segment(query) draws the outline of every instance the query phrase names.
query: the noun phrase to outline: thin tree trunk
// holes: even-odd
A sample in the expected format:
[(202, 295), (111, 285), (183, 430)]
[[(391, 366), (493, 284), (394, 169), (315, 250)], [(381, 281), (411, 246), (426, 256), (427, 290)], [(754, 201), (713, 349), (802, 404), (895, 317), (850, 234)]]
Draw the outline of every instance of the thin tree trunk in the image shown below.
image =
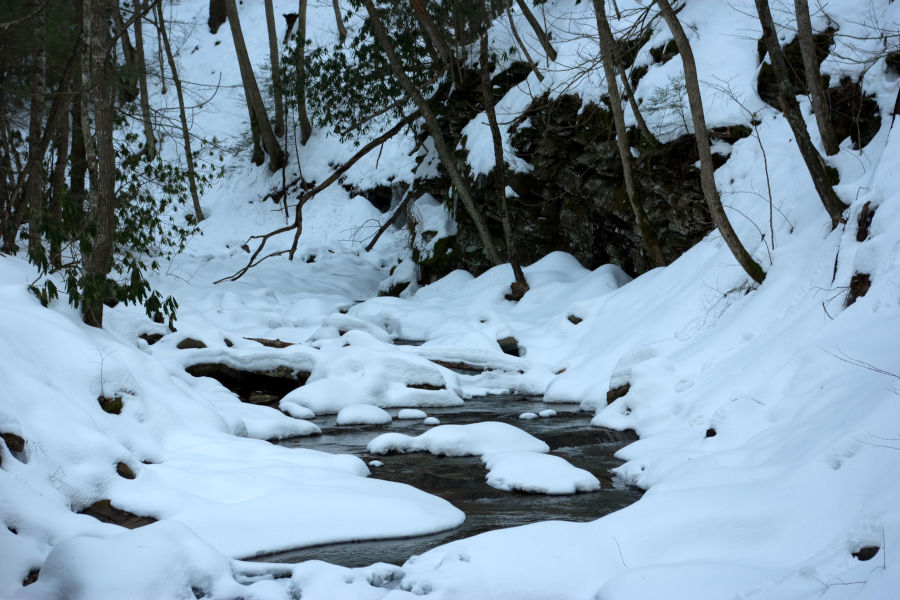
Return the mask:
[(420, 26), (433, 47), (438, 53), (442, 62), (445, 66), (450, 67), (452, 59), (452, 54), (449, 47), (441, 36), (435, 23), (425, 6), (424, 0), (410, 0), (413, 12)]
[(839, 150), (839, 145), (834, 132), (830, 117), (830, 108), (828, 98), (822, 82), (813, 36), (808, 3), (807, 0), (794, 0), (798, 32), (798, 38), (804, 66), (804, 70), (813, 110), (824, 148), (827, 155), (835, 155)]
[(543, 81), (543, 76), (537, 65), (532, 59), (525, 45), (519, 35), (512, 13), (511, 9), (508, 5), (506, 11), (510, 25), (511, 31), (518, 46), (524, 55), (529, 66), (539, 81)]
[(440, 159), (475, 226), (491, 264), (498, 265), (501, 261), (491, 238), (485, 219), (476, 206), (463, 176), (456, 167), (454, 154), (446, 143), (439, 121), (428, 103), (405, 73), (403, 67), (398, 58), (384, 29), (372, 0), (361, 0), (369, 15), (372, 32), (388, 59), (393, 73), (405, 92), (416, 105), (426, 124), (427, 129), (431, 135)]
[(674, 11), (667, 0), (655, 0), (662, 16), (673, 35), (684, 65), (685, 82), (691, 113), (700, 162), (701, 186), (714, 223), (734, 256), (750, 277), (759, 284), (765, 279), (765, 273), (761, 266), (753, 259), (744, 247), (730, 223), (724, 210), (715, 182), (713, 165), (694, 56), (688, 39)]
[(607, 84), (608, 93), (616, 131), (616, 139), (621, 162), (626, 192), (645, 247), (654, 266), (665, 266), (665, 260), (657, 237), (637, 193), (632, 170), (632, 158), (622, 104), (616, 76), (615, 51), (615, 42), (606, 16), (604, 0), (593, 0), (598, 31), (598, 37)]
[[(494, 176), (495, 190), (500, 206), (500, 212), (507, 252), (507, 258), (511, 265), (515, 278), (508, 299), (517, 301), (522, 298), (529, 288), (519, 260), (513, 231), (509, 214), (509, 209), (506, 194), (506, 169), (503, 152), (501, 133), (496, 115), (490, 74), (488, 40), (488, 34), (486, 29), (480, 37), (480, 73), (482, 101), (484, 105), (491, 131), (495, 163)], [(485, 26), (489, 25), (487, 18), (487, 11), (482, 7)]]
[[(299, 0), (298, 17), (298, 35), (297, 62), (296, 66), (297, 72), (297, 92), (298, 116), (301, 133), (301, 144), (305, 145), (312, 133), (312, 129), (307, 110), (305, 88), (305, 61), (307, 0)], [(336, 17), (340, 17), (337, 0), (335, 0)], [(346, 29), (342, 35), (346, 36)]]
[(233, 38), (247, 103), (251, 108), (254, 116), (259, 127), (263, 146), (269, 158), (269, 169), (274, 172), (281, 168), (284, 164), (285, 156), (268, 118), (247, 51), (242, 32), (235, 0), (226, 0), (226, 12)]
[(624, 69), (620, 68), (618, 69), (624, 92), (627, 96), (628, 101), (636, 120), (640, 132), (649, 145), (656, 146), (659, 142), (649, 129), (642, 115), (633, 90)]
[[(65, 198), (65, 181), (69, 152), (69, 142), (70, 130), (68, 110), (65, 110), (56, 131), (53, 142), (55, 151), (56, 160), (51, 177), (51, 204), (48, 214), (55, 228), (59, 227), (62, 222), (62, 204)], [(50, 262), (54, 267), (58, 267), (62, 264), (61, 255), (61, 231), (56, 231), (56, 235), (50, 236)]]
[(187, 165), (189, 189), (192, 199), (195, 216), (198, 222), (202, 221), (204, 217), (200, 203), (196, 181), (196, 176), (190, 137), (181, 82), (179, 78), (175, 61), (170, 45), (162, 12), (161, 6), (157, 4), (158, 18), (165, 51), (175, 87), (178, 101), (184, 148)]
[(275, 108), (274, 132), (277, 137), (283, 136), (285, 128), (285, 121), (280, 77), (279, 54), (279, 48), (277, 38), (274, 10), (272, 0), (264, 0), (269, 41), (271, 73), (273, 92)]
[(812, 143), (798, 103), (790, 82), (789, 68), (776, 34), (774, 24), (767, 0), (755, 0), (766, 46), (771, 60), (774, 73), (778, 83), (778, 96), (783, 113), (791, 128), (802, 156), (813, 181), (816, 190), (826, 210), (831, 218), (833, 228), (839, 224), (846, 206), (839, 198), (831, 185), (824, 160)]
[(43, 146), (41, 142), (44, 112), (46, 72), (46, 47), (44, 37), (44, 27), (45, 23), (44, 12), (40, 11), (34, 20), (34, 28), (36, 47), (33, 63), (33, 75), (30, 105), (28, 143), (28, 151), (29, 155), (26, 170), (25, 202), (29, 212), (29, 253), (33, 258), (39, 256), (42, 246), (42, 225), (44, 209), (43, 194), (44, 173), (43, 168)]
[(87, 37), (86, 52), (90, 57), (90, 78), (92, 95), (94, 99), (96, 154), (96, 168), (91, 171), (90, 195), (92, 200), (92, 217), (95, 233), (85, 259), (85, 293), (82, 306), (82, 316), (85, 323), (102, 328), (103, 316), (103, 299), (107, 290), (106, 277), (111, 270), (116, 230), (115, 205), (115, 182), (116, 160), (113, 143), (114, 111), (112, 76), (112, 67), (107, 60), (110, 45), (109, 32), (106, 24), (110, 7), (108, 0), (86, 0), (84, 8), (84, 33)]
[(123, 73), (119, 78), (118, 84), (120, 85), (125, 98), (129, 101), (138, 96), (138, 86), (135, 80), (139, 66), (137, 62), (136, 50), (132, 44), (124, 21), (121, 15), (119, 3), (116, 1), (112, 8), (112, 13), (116, 29), (116, 33), (120, 40), (125, 64)]
[[(339, 42), (342, 46), (345, 41), (347, 36), (347, 31), (342, 18), (339, 4), (339, 0), (332, 0), (332, 4), (339, 35)], [(305, 19), (305, 8), (302, 14), (303, 14)], [(305, 0), (303, 0), (303, 4), (305, 4)], [(304, 29), (304, 35), (305, 33), (305, 27)]]
[(157, 56), (161, 87), (161, 91), (164, 96), (167, 92), (166, 78), (165, 76), (163, 54), (163, 45), (160, 30), (160, 26), (156, 18), (156, 10), (150, 12), (152, 16), (157, 35)]
[(156, 157), (156, 143), (152, 125), (149, 100), (148, 84), (147, 82), (145, 52), (143, 38), (143, 13), (142, 0), (133, 0), (134, 4), (136, 17), (134, 22), (136, 51), (142, 122), (145, 136), (144, 154), (151, 160)]
[(538, 38), (547, 56), (551, 60), (556, 60), (557, 54), (549, 40), (549, 37), (528, 7), (524, 0), (516, 0), (519, 7), (528, 21)]

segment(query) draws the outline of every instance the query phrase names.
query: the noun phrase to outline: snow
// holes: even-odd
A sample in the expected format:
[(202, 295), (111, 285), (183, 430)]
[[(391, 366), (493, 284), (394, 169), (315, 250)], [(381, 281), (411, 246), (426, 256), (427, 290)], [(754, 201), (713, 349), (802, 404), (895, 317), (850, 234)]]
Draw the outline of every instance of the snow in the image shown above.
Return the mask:
[(500, 490), (548, 494), (569, 494), (599, 490), (601, 486), (598, 479), (588, 471), (575, 467), (563, 458), (554, 455), (531, 452), (503, 452), (485, 455), (482, 460), (488, 469), (487, 484)]
[[(755, 95), (757, 24), (751, 2), (713, 3), (688, 0), (681, 13), (696, 54), (710, 126), (750, 122), (746, 111), (719, 89), (722, 81), (760, 122), (754, 135), (734, 143), (715, 178), (736, 232), (768, 272), (764, 284), (751, 287), (717, 232), (711, 234), (670, 265), (632, 279), (614, 265), (588, 270), (558, 251), (524, 267), (531, 289), (518, 304), (504, 300), (513, 272), (504, 264), (475, 277), (460, 270), (400, 298), (376, 297), (398, 261), (410, 268), (408, 241), (403, 230), (389, 230), (370, 254), (360, 251), (366, 232), (387, 217), (337, 184), (305, 205), (298, 260), (272, 257), (235, 282), (212, 283), (244, 266), (246, 237), (283, 226), (284, 214), (259, 199), (281, 179), (229, 157), (227, 174), (203, 196), (204, 232), (152, 282), (180, 300), (176, 335), (147, 319), (139, 307), (106, 309), (104, 330), (86, 327), (63, 299), (44, 309), (27, 290), (36, 273), (21, 257), (0, 256), (0, 430), (26, 439), (22, 453), (0, 445), (0, 598), (192, 598), (192, 589), (211, 598), (399, 599), (423, 593), (434, 599), (475, 598), (891, 598), (900, 586), (900, 569), (891, 560), (900, 541), (900, 482), (889, 475), (900, 468), (897, 334), (900, 330), (900, 137), (889, 126), (899, 83), (883, 63), (853, 63), (881, 41), (858, 37), (872, 21), (885, 31), (897, 30), (898, 2), (833, 0), (824, 9), (848, 36), (823, 64), (823, 74), (857, 76), (882, 109), (883, 127), (867, 147), (854, 151), (847, 142), (828, 162), (840, 170), (847, 221), (832, 232), (783, 117)], [(379, 564), (354, 570), (312, 560), (295, 565), (250, 564), (237, 559), (323, 543), (427, 534), (457, 526), (465, 516), (448, 502), (409, 486), (375, 479), (359, 457), (277, 445), (268, 440), (318, 434), (322, 415), (365, 421), (389, 408), (432, 427), (420, 435), (374, 434), (367, 451), (481, 456), (490, 484), (505, 490), (569, 493), (598, 489), (597, 478), (548, 453), (546, 442), (499, 421), (446, 426), (421, 408), (443, 415), (475, 396), (501, 393), (543, 396), (545, 403), (573, 402), (592, 412), (592, 425), (637, 431), (641, 439), (618, 451), (617, 481), (646, 489), (640, 501), (590, 523), (547, 522), (493, 531), (437, 547), (398, 566)], [(234, 145), (246, 129), (246, 111), (227, 27), (214, 37), (205, 32), (206, 2), (187, 0), (166, 6), (179, 33), (184, 80), (221, 86), (209, 106), (191, 115), (193, 133)], [(510, 91), (497, 108), (504, 129), (534, 95), (576, 93), (596, 102), (606, 88), (597, 68), (572, 83), (572, 67), (595, 55), (591, 3), (558, 0), (532, 7), (552, 28), (560, 58)], [(259, 371), (282, 367), (311, 374), (274, 408), (245, 404), (213, 379), (190, 377), (184, 368), (206, 361)], [(414, 135), (404, 132), (347, 172), (347, 188), (412, 180)], [(643, 102), (683, 73), (680, 58), (652, 65), (648, 51), (672, 38), (659, 22), (635, 62), (650, 66), (635, 93)], [(321, 181), (353, 148), (318, 130), (300, 152), (305, 178)], [(76, 512), (102, 499), (159, 522), (130, 531)], [(254, 65), (266, 60), (263, 3), (243, 3), (240, 16)], [(493, 165), (483, 114), (466, 125), (469, 167), (480, 173)], [(334, 43), (330, 3), (312, 3), (309, 18), (314, 43)], [(420, 195), (416, 207), (439, 236), (454, 231), (445, 208)], [(869, 272), (873, 284), (866, 295), (845, 308), (846, 287), (856, 272)], [(681, 118), (664, 112), (647, 115), (650, 127), (674, 135)], [(866, 202), (877, 209), (866, 241), (856, 241), (858, 216)], [(484, 366), (481, 374), (459, 375), (432, 360)], [(541, 51), (519, 10), (513, 16), (533, 55)], [(520, 358), (503, 354), (496, 341), (512, 334), (523, 350)], [(122, 398), (122, 414), (105, 413), (96, 400), (101, 395)], [(618, 0), (623, 16), (612, 28), (626, 30), (636, 1)], [(791, 30), (791, 4), (774, 2), (785, 28)], [(851, 556), (864, 545), (881, 548), (868, 563)], [(606, 391), (628, 383), (629, 393), (607, 406)], [(203, 340), (206, 349), (177, 350), (184, 336)], [(247, 338), (279, 339), (294, 345), (272, 349)], [(149, 331), (167, 334), (153, 346), (136, 337)], [(118, 461), (135, 471), (133, 481), (115, 475)], [(392, 346), (394, 338), (424, 340), (421, 347)], [(31, 569), (41, 569), (36, 584), (21, 585)], [(507, 32), (493, 37), (498, 48), (512, 45)], [(287, 246), (290, 234), (271, 240), (273, 250)], [(291, 12), (297, 3), (277, 0), (276, 10)], [(769, 184), (774, 218), (769, 227)]]
[(547, 444), (524, 431), (511, 425), (500, 422), (481, 422), (465, 425), (439, 425), (415, 437), (404, 434), (392, 432), (379, 435), (368, 443), (367, 448), (371, 453), (380, 454), (415, 452), (429, 452), (437, 455), (454, 456), (483, 455), (499, 452), (549, 452)]
[(375, 406), (363, 404), (357, 404), (344, 407), (337, 414), (336, 421), (338, 425), (358, 425), (363, 424), (370, 425), (374, 425), (390, 423), (392, 419), (391, 415), (387, 411)]

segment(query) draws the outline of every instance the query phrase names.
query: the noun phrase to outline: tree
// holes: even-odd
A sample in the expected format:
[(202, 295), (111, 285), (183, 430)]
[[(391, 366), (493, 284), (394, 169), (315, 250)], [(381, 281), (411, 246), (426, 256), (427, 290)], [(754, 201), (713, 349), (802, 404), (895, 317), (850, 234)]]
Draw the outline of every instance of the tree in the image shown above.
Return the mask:
[(540, 25), (531, 11), (523, 0), (516, 0), (517, 4), (531, 26), (542, 46), (547, 56), (551, 60), (556, 60), (557, 54), (551, 43), (547, 34)]
[[(332, 4), (337, 28), (339, 33), (339, 43), (343, 44), (347, 36), (347, 31), (342, 18), (339, 4), (339, 0), (332, 0)], [(305, 9), (306, 0), (302, 0), (302, 3)], [(305, 36), (305, 29), (304, 34)]]
[(507, 257), (513, 270), (515, 280), (511, 287), (511, 292), (508, 299), (517, 301), (521, 299), (529, 288), (520, 263), (509, 213), (508, 201), (506, 195), (506, 167), (503, 154), (501, 133), (497, 119), (490, 75), (488, 33), (489, 22), (486, 9), (482, 5), (483, 31), (480, 37), (479, 50), (481, 93), (484, 106), (492, 136), (492, 142), (495, 162), (494, 173), (495, 190), (500, 207), (500, 212), (507, 252)]
[(819, 131), (826, 154), (833, 155), (839, 151), (839, 146), (831, 123), (828, 99), (819, 70), (819, 63), (816, 56), (816, 52), (807, 0), (794, 0), (797, 26), (798, 39), (804, 66), (804, 71), (811, 102)]
[(269, 44), (270, 57), (270, 61), (273, 95), (275, 110), (274, 132), (277, 137), (283, 136), (285, 128), (283, 104), (281, 90), (279, 84), (280, 80), (279, 53), (273, 5), (272, 0), (264, 0)]
[(791, 83), (789, 67), (779, 42), (767, 0), (755, 0), (757, 10), (762, 28), (764, 42), (772, 63), (773, 71), (778, 82), (778, 98), (783, 113), (790, 126), (799, 149), (823, 205), (831, 218), (833, 228), (839, 224), (846, 206), (833, 189), (824, 160), (812, 143)]
[[(298, 116), (301, 130), (301, 144), (305, 145), (312, 133), (312, 127), (308, 115), (306, 99), (305, 51), (306, 41), (306, 28), (307, 0), (299, 0), (296, 57), (296, 68)], [(335, 0), (336, 17), (341, 26), (340, 13)], [(344, 28), (341, 44), (347, 35)]]
[(372, 0), (361, 0), (369, 16), (369, 24), (373, 34), (389, 62), (392, 73), (410, 100), (414, 102), (426, 124), (427, 129), (431, 136), (442, 165), (449, 177), (467, 212), (472, 219), (489, 260), (495, 265), (501, 262), (483, 215), (476, 205), (464, 176), (456, 166), (454, 154), (447, 144), (435, 113), (406, 73), (395, 52), (391, 41), (384, 29), (377, 10)]
[(688, 38), (668, 0), (655, 0), (662, 16), (673, 36), (684, 65), (685, 81), (694, 131), (700, 162), (701, 187), (713, 221), (732, 253), (749, 276), (758, 283), (762, 283), (765, 278), (765, 273), (760, 265), (750, 256), (733, 229), (724, 210), (715, 182), (714, 169), (697, 73), (696, 64)]
[(627, 195), (646, 250), (655, 266), (665, 266), (665, 260), (659, 242), (637, 193), (633, 175), (631, 150), (629, 143), (621, 97), (619, 93), (616, 75), (615, 42), (606, 16), (604, 0), (593, 0), (598, 30), (598, 35), (611, 109), (616, 131), (616, 140), (622, 166), (623, 179)]
[(144, 128), (145, 142), (144, 151), (149, 159), (153, 159), (156, 154), (156, 144), (151, 117), (147, 78), (145, 53), (143, 37), (143, 27), (144, 9), (141, 0), (133, 0), (134, 6), (134, 22), (138, 77), (142, 123)]
[(284, 164), (286, 157), (280, 145), (269, 120), (249, 58), (242, 32), (235, 0), (225, 0), (226, 15), (232, 34), (246, 100), (251, 117), (251, 126), (256, 125), (259, 129), (263, 147), (269, 158), (269, 167), (272, 172), (279, 170)]
[(179, 112), (187, 170), (187, 175), (195, 216), (198, 222), (203, 220), (204, 216), (199, 200), (199, 195), (196, 180), (196, 174), (190, 134), (187, 119), (181, 81), (178, 75), (176, 64), (169, 41), (161, 6), (156, 3), (157, 19), (161, 26), (162, 39), (176, 91), (179, 107)]

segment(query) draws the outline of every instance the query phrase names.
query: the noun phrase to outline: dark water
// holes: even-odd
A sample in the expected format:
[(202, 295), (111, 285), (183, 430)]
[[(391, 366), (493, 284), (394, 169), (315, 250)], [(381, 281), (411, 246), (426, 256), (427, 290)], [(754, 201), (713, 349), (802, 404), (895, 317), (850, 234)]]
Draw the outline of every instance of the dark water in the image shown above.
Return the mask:
[[(613, 457), (614, 452), (636, 438), (631, 434), (590, 427), (591, 414), (578, 411), (578, 405), (547, 405), (538, 399), (515, 396), (495, 396), (468, 400), (463, 407), (425, 409), (428, 414), (439, 418), (442, 424), (464, 424), (491, 420), (511, 423), (544, 441), (551, 447), (551, 452), (594, 474), (602, 482), (602, 489), (596, 492), (554, 496), (500, 491), (485, 484), (486, 471), (479, 457), (438, 457), (424, 452), (384, 456), (368, 454), (367, 443), (379, 434), (389, 431), (417, 435), (430, 428), (418, 420), (394, 420), (390, 425), (359, 427), (336, 426), (334, 415), (314, 419), (324, 432), (322, 436), (282, 441), (285, 446), (310, 448), (328, 452), (354, 454), (366, 461), (381, 460), (385, 465), (371, 469), (372, 477), (405, 483), (446, 499), (466, 514), (466, 521), (455, 529), (424, 536), (322, 545), (262, 556), (254, 560), (272, 562), (295, 562), (316, 559), (350, 567), (363, 566), (378, 562), (401, 564), (413, 555), (422, 553), (438, 545), (490, 530), (549, 520), (590, 521), (630, 504), (640, 497), (640, 490), (622, 485), (613, 479), (610, 469), (621, 463)], [(556, 410), (558, 416), (521, 421), (518, 417), (523, 412), (538, 412), (548, 408)]]

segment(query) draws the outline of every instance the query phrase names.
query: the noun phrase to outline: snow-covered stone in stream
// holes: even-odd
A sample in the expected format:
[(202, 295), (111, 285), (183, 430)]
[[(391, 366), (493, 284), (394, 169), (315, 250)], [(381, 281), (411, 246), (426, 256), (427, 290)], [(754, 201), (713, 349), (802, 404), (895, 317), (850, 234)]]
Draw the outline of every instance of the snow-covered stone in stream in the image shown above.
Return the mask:
[(386, 424), (391, 422), (392, 418), (388, 412), (376, 406), (365, 404), (357, 404), (344, 407), (339, 412), (336, 419), (337, 425), (361, 425)]
[(533, 412), (524, 412), (520, 414), (518, 418), (521, 420), (533, 420), (538, 418), (537, 414)]
[(382, 461), (378, 460), (370, 460), (368, 463), (369, 466), (373, 468), (378, 468), (383, 466), (384, 464)]
[(485, 456), (481, 459), (489, 471), (486, 480), (490, 486), (501, 490), (548, 494), (571, 494), (598, 490), (601, 486), (598, 479), (588, 471), (574, 466), (564, 459), (554, 455), (531, 452), (504, 452)]
[(440, 420), (436, 417), (431, 416), (429, 417), (428, 417), (423, 420), (423, 424), (427, 425), (432, 426), (440, 425)]
[(281, 401), (278, 407), (284, 412), (292, 417), (300, 419), (308, 419), (315, 418), (315, 413), (310, 409), (304, 406), (291, 402), (287, 402)]
[(544, 410), (539, 411), (538, 416), (542, 418), (548, 418), (557, 416), (557, 411), (553, 409), (544, 409)]
[(383, 434), (370, 441), (367, 447), (369, 451), (378, 454), (414, 452), (426, 451), (438, 455), (456, 456), (479, 455), (511, 451), (544, 453), (550, 451), (547, 444), (519, 428), (500, 422), (483, 422), (463, 425), (442, 425), (429, 430), (415, 437), (393, 432)]
[(397, 419), (404, 420), (419, 419), (423, 419), (427, 418), (428, 414), (419, 409), (414, 409), (407, 408), (398, 410)]

